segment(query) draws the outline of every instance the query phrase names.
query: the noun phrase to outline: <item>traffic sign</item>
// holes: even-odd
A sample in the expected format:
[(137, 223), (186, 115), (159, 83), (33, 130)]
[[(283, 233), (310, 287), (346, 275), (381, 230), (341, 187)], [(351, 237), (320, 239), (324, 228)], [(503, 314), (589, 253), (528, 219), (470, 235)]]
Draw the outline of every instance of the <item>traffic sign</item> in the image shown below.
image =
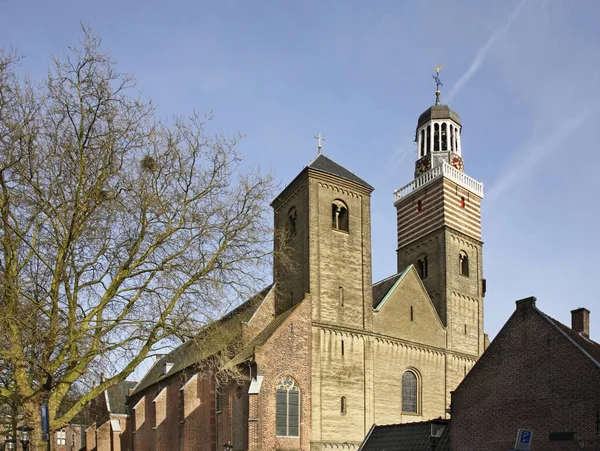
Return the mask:
[(519, 429), (518, 432), (515, 446), (515, 450), (523, 451), (527, 451), (531, 449), (532, 444), (533, 440), (533, 431), (525, 429)]

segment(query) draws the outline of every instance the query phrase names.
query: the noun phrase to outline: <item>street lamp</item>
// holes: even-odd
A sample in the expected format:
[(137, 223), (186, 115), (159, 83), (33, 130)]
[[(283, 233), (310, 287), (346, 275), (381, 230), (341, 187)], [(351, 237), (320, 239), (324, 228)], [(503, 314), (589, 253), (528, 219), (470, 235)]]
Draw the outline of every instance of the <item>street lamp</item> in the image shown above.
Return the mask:
[(16, 451), (16, 440), (12, 438), (7, 438), (5, 441), (5, 450), (8, 451)]
[(224, 451), (230, 451), (234, 448), (232, 444), (230, 442), (223, 444)]
[(442, 435), (445, 429), (448, 424), (448, 420), (445, 420), (441, 418), (430, 420), (431, 429), (430, 436), (431, 443), (431, 447), (432, 451), (435, 451), (436, 446), (438, 441)]
[(30, 432), (34, 429), (26, 425), (22, 425), (17, 428), (18, 432), (19, 430), (19, 435), (20, 441), (23, 447), (23, 451), (27, 451), (30, 441)]

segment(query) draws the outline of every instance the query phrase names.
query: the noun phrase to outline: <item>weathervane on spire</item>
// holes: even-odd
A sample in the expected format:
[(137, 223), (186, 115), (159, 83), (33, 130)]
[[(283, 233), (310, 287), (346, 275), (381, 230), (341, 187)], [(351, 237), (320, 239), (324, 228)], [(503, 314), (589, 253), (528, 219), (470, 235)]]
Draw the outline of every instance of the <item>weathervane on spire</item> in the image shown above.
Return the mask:
[(444, 86), (439, 77), (439, 73), (442, 68), (443, 68), (443, 63), (439, 66), (435, 67), (436, 74), (432, 76), (436, 83), (436, 100), (435, 105), (440, 105), (441, 104), (440, 99), (440, 94), (441, 94), (440, 90), (440, 86)]
[(322, 144), (320, 143), (326, 139), (322, 137), (320, 133), (319, 132), (318, 136), (313, 137), (318, 140), (318, 154), (321, 154)]

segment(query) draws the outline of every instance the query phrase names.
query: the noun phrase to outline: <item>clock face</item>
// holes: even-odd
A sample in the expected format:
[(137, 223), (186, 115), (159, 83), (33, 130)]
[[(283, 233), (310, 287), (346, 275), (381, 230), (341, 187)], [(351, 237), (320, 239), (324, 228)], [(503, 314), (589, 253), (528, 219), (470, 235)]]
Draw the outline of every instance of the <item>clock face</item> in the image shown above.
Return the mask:
[(415, 167), (415, 175), (417, 176), (422, 174), (430, 169), (431, 162), (430, 161), (429, 155), (426, 155), (426, 156), (418, 160), (417, 161)]
[(461, 171), (463, 171), (464, 167), (462, 158), (458, 157), (459, 156), (455, 156), (451, 158), (450, 164), (457, 169)]

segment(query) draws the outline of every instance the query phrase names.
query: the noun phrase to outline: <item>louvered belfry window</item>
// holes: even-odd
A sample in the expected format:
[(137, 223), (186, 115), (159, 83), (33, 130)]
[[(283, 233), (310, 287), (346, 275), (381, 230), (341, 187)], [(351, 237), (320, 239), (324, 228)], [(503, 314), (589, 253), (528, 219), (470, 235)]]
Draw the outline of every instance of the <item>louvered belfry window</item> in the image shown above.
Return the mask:
[(402, 412), (410, 412), (417, 413), (417, 378), (414, 372), (410, 371), (406, 371), (402, 377)]
[(300, 391), (295, 381), (292, 377), (288, 376), (281, 380), (277, 387), (276, 398), (276, 435), (280, 436), (299, 437), (299, 415)]

